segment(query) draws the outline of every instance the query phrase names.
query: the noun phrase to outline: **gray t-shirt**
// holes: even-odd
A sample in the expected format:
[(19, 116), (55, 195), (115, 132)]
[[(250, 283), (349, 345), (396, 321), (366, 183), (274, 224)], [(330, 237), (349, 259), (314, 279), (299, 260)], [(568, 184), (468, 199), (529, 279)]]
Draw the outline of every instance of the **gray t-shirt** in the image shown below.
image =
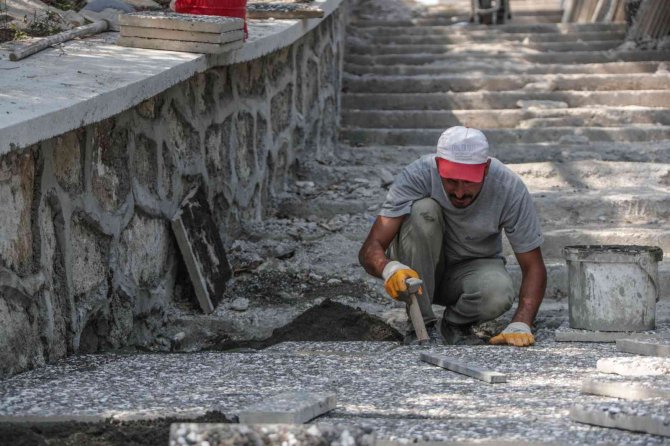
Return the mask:
[(446, 225), (446, 232), (443, 240), (447, 264), (452, 264), (469, 259), (482, 258), (502, 257), (502, 240), (501, 232), (503, 228), (515, 253), (528, 252), (540, 246), (544, 240), (537, 215), (530, 194), (520, 178), (497, 159), (491, 157), (491, 164), (480, 193), (474, 202), (465, 208), (457, 208), (452, 205), (447, 196), (438, 173), (434, 153), (422, 157), (407, 166), (394, 181), (378, 215), (389, 217), (399, 217), (410, 213), (413, 202), (423, 198), (431, 197), (442, 206)]

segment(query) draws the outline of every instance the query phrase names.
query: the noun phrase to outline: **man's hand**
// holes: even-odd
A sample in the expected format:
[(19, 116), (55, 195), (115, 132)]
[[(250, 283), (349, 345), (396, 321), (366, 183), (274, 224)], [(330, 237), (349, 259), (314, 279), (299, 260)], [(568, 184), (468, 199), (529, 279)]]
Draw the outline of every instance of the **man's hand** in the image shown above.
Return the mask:
[[(405, 282), (408, 278), (419, 278), (418, 273), (407, 266), (397, 261), (390, 261), (384, 268), (382, 272), (382, 276), (385, 282), (384, 285), (387, 292), (392, 298), (398, 300), (401, 293), (407, 293), (407, 286)], [(421, 287), (417, 293), (422, 294)]]
[(499, 345), (503, 344), (521, 347), (529, 346), (535, 343), (534, 337), (528, 325), (523, 322), (512, 322), (499, 334), (489, 340), (490, 344), (495, 345)]

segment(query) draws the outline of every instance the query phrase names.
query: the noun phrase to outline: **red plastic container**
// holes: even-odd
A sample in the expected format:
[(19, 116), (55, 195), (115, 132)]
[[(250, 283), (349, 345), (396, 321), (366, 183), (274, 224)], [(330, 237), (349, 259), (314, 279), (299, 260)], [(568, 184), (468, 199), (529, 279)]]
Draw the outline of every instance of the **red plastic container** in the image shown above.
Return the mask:
[(246, 39), (248, 35), (246, 16), (246, 10), (247, 0), (176, 0), (175, 7), (175, 11), (179, 13), (203, 15), (208, 15), (232, 17), (240, 18), (244, 20), (244, 34)]

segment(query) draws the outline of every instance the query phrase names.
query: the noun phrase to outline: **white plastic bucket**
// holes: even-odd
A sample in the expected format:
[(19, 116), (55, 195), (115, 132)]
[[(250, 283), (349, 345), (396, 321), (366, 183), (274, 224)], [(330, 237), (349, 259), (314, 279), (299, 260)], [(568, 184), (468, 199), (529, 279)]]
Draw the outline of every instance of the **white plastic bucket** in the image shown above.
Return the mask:
[(569, 294), (569, 319), (571, 328), (604, 331), (642, 331), (654, 329), (656, 303), (660, 295), (658, 287), (658, 262), (662, 260), (663, 254), (661, 247), (625, 245), (583, 245), (565, 247), (563, 251), (568, 268)]

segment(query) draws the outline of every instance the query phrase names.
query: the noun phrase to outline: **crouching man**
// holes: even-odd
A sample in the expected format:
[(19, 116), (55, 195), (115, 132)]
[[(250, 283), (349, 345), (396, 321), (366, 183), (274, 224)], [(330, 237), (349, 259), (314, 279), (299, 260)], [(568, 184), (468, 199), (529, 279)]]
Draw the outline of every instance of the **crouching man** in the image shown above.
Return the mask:
[[(438, 140), (437, 153), (424, 156), (408, 165), (395, 180), (359, 254), (359, 261), (368, 273), (385, 280), (385, 289), (391, 297), (396, 298), (407, 289), (404, 281), (413, 277), (422, 279), (424, 283), (419, 305), (432, 342), (450, 344), (471, 344), (481, 342), (472, 332), (472, 325), (499, 317), (512, 306), (516, 293), (502, 255), (502, 230), (504, 230), (521, 268), (522, 276), (518, 307), (510, 324), (499, 334), (490, 339), (490, 343), (526, 346), (534, 344), (531, 327), (544, 295), (546, 283), (546, 271), (540, 248), (544, 240), (530, 194), (520, 178), (497, 159), (489, 157), (489, 143), (480, 130), (458, 126), (447, 129)], [(438, 327), (432, 303), (447, 306)]]

